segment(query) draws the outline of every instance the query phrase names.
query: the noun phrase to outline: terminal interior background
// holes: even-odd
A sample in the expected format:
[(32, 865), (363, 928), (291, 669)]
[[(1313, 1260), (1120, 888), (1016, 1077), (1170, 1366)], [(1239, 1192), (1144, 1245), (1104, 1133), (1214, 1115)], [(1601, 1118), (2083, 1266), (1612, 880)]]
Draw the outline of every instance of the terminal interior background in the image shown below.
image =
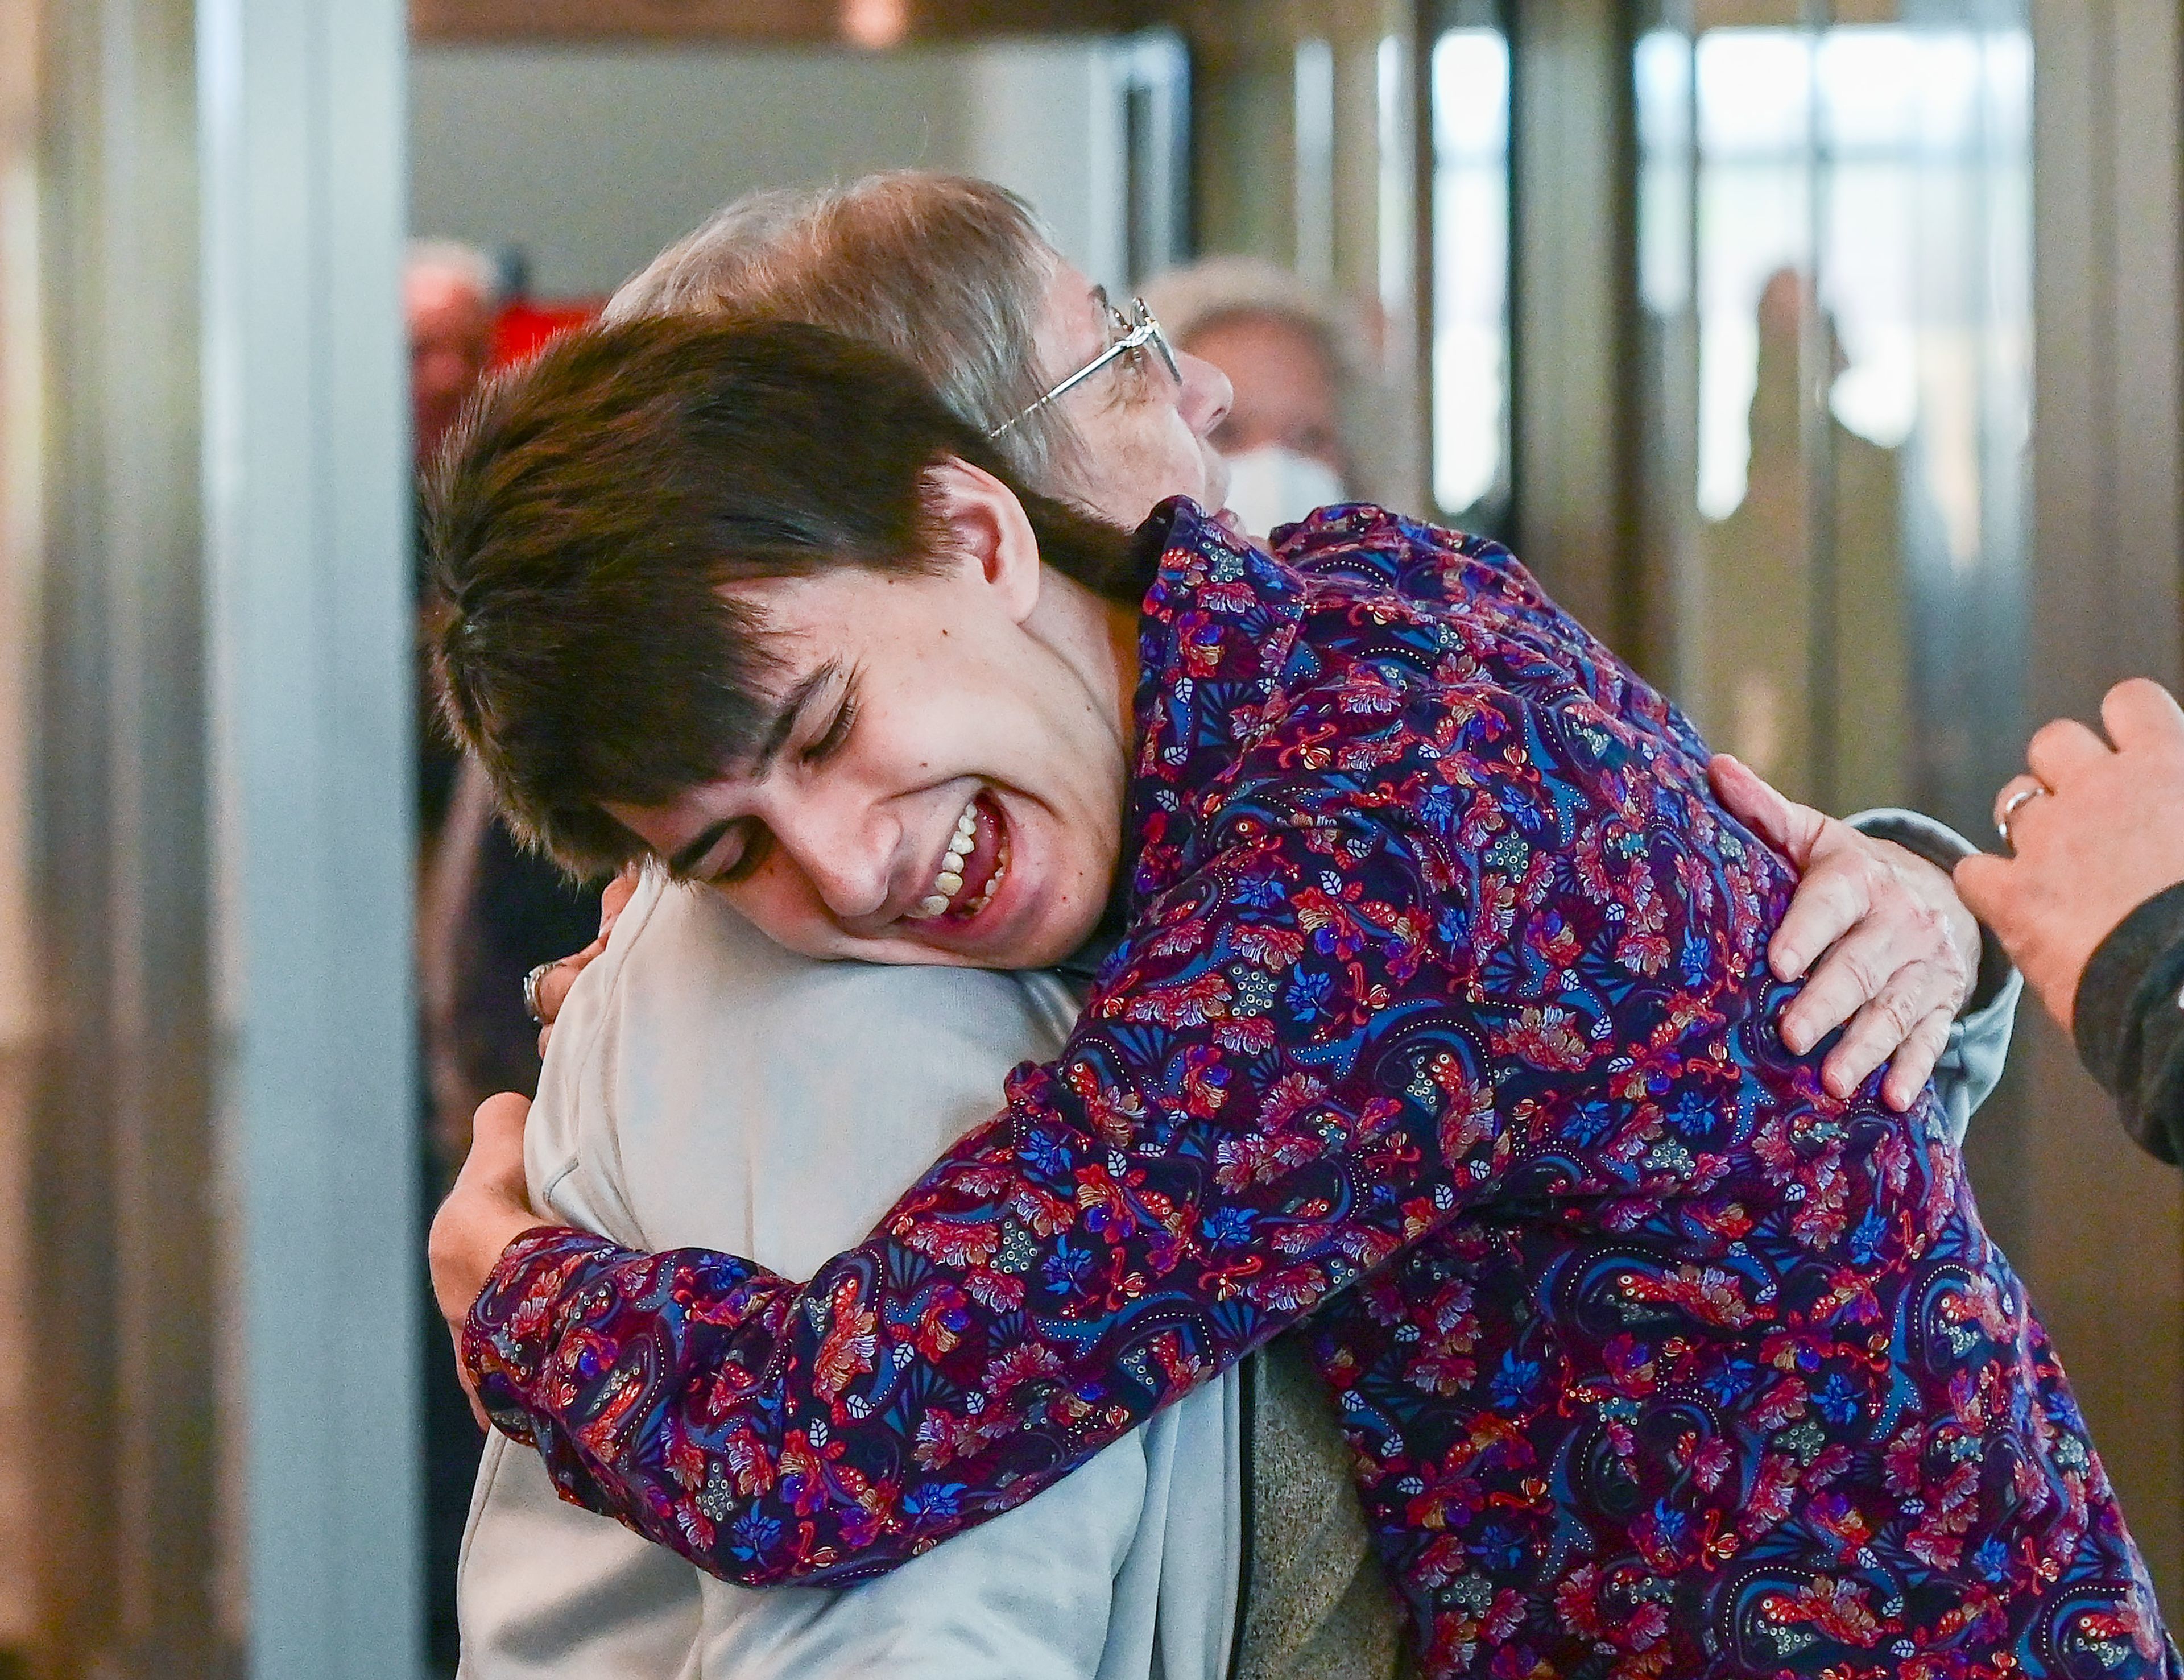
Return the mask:
[[(2177, 682), (2184, 626), (2184, 20), (2148, 0), (0, 0), (0, 1676), (424, 1676), (428, 1666), (417, 1367), (428, 1336), (417, 1174), (406, 604), (410, 499), (398, 267), (413, 235), (476, 244), (534, 310), (583, 310), (715, 206), (749, 189), (911, 164), (990, 175), (1034, 202), (1072, 259), (1118, 294), (1192, 255), (1244, 252), (1290, 266), (1345, 312), (1358, 354), (1348, 414), (1359, 494), (1507, 538), (1559, 597), (1691, 711), (1713, 742), (1832, 811), (1912, 803), (1978, 837), (2031, 729), (2134, 673)], [(1986, 1217), (2042, 1305), (2172, 1617), (2184, 1614), (2184, 1228), (2177, 1177), (2135, 1154), (2058, 1032), (2026, 1009), (2006, 1083), (1967, 1145)]]

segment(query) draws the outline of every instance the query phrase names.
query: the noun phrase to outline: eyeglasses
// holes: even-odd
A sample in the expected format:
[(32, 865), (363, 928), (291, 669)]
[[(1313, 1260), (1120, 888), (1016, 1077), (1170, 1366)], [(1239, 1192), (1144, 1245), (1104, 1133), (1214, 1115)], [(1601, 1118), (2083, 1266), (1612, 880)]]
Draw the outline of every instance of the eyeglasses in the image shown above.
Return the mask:
[(1183, 379), (1175, 355), (1161, 326), (1142, 298), (1134, 298), (1128, 316), (1100, 292), (1097, 296), (1118, 337), (1100, 355), (1060, 382), (1026, 409), (986, 434), (989, 440), (999, 437), (1122, 357), (1139, 352), (1149, 344), (1156, 351), (1169, 375), (1180, 386)]

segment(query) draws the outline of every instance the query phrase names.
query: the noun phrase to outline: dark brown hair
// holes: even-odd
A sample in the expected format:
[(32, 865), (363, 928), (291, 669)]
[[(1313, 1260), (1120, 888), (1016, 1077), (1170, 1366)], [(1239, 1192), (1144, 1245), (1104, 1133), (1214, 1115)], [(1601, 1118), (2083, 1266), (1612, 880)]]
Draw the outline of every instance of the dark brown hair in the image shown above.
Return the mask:
[(607, 802), (655, 806), (720, 775), (751, 751), (774, 704), (780, 673), (760, 615), (732, 586), (847, 565), (916, 571), (944, 560), (925, 492), (928, 469), (954, 456), (1006, 482), (1026, 508), (1045, 563), (1108, 598), (1134, 603), (1145, 581), (1126, 534), (1020, 485), (980, 433), (944, 407), (916, 372), (883, 350), (803, 324), (655, 317), (571, 334), (487, 390), (453, 437), (426, 494), (426, 528), (441, 607), (432, 638), (447, 722), (482, 761), (517, 832), (576, 873), (611, 871), (643, 849), (602, 808)]

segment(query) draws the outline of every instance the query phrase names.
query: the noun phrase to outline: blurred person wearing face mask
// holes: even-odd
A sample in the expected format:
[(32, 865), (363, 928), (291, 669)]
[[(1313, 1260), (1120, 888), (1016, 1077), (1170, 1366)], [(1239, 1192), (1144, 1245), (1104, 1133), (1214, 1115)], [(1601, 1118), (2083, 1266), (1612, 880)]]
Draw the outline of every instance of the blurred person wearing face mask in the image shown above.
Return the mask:
[(1268, 262), (1246, 257), (1221, 255), (1170, 272), (1147, 284), (1145, 297), (1181, 346), (1226, 373), (1235, 394), (1228, 414), (1212, 438), (1230, 464), (1229, 506), (1249, 532), (1262, 538), (1319, 507), (1351, 499), (1356, 473), (1345, 420), (1357, 361), (1350, 331), (1337, 310), (1293, 275)]

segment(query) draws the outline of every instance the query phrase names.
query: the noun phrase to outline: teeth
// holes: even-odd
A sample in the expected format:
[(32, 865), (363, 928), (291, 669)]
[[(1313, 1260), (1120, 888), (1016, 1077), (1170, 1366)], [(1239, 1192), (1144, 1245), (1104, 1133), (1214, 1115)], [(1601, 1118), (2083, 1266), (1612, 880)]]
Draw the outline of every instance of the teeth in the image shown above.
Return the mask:
[[(906, 913), (911, 920), (930, 920), (947, 911), (964, 885), (963, 870), (975, 846), (977, 826), (974, 799), (961, 815), (930, 893)], [(975, 904), (964, 907), (973, 913), (983, 909), (992, 896), (991, 885)]]
[(990, 902), (1006, 875), (1006, 864), (997, 869), (987, 887), (976, 899), (964, 907), (967, 914), (974, 915), (983, 910)]

